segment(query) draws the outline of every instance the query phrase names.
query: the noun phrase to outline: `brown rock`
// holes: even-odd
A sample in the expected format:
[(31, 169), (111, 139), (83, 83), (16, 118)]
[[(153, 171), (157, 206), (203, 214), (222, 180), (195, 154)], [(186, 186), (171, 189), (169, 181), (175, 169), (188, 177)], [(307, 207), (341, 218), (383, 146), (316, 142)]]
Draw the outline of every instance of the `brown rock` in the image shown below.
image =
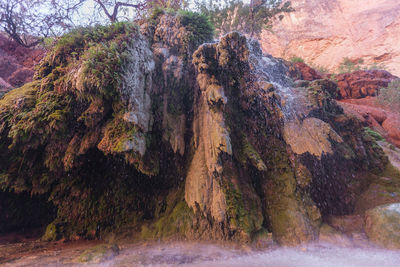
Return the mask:
[(346, 215), (344, 216), (331, 216), (327, 218), (327, 220), (330, 226), (331, 226), (335, 229), (343, 233), (350, 234), (356, 232), (362, 232), (363, 230), (364, 220), (362, 216), (358, 215)]
[(294, 63), (294, 65), (300, 72), (303, 80), (311, 81), (319, 79), (322, 79), (322, 77), (317, 71), (306, 64), (302, 62), (298, 62)]
[(352, 246), (352, 243), (350, 239), (346, 236), (341, 233), (330, 226), (328, 224), (324, 223), (320, 228), (319, 239), (320, 242), (335, 243), (333, 244), (345, 247)]
[(389, 116), (382, 124), (382, 127), (387, 131), (390, 138), (392, 139), (393, 143), (400, 147), (400, 116), (391, 115), (393, 116)]
[[(374, 183), (370, 185), (368, 189), (360, 195), (355, 206), (355, 212), (359, 214), (363, 214), (366, 210), (382, 205), (392, 203), (400, 202), (400, 191), (398, 187), (385, 186), (381, 184)], [(391, 178), (382, 177), (380, 182), (386, 182), (391, 183)]]
[(9, 83), (16, 87), (19, 87), (23, 85), (28, 82), (32, 81), (32, 79), (34, 72), (32, 69), (24, 68), (20, 68), (13, 72), (8, 79), (8, 83)]

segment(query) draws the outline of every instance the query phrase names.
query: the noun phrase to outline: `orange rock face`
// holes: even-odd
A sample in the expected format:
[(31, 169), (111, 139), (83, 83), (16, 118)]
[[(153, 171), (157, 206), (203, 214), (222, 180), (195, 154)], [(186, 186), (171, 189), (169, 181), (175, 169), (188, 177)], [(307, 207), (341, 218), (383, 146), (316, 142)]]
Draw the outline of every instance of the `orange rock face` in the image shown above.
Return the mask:
[(345, 57), (355, 60), (363, 59), (366, 65), (384, 65), (386, 69), (395, 75), (400, 77), (400, 1), (396, 0), (291, 0), (296, 11), (285, 16), (283, 20), (274, 25), (273, 32), (266, 31), (262, 33), (261, 40), (263, 49), (274, 56), (288, 59), (294, 56), (301, 57), (309, 64), (326, 67), (331, 71), (337, 71), (338, 67)]

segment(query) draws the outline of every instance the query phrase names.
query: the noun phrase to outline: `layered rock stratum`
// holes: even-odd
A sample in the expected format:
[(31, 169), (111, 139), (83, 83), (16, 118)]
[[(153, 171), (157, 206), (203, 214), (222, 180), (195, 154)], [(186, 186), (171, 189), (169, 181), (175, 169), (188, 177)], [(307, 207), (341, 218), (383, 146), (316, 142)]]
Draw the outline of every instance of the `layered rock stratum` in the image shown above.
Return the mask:
[(263, 50), (275, 56), (288, 59), (294, 56), (301, 57), (309, 64), (326, 67), (331, 71), (337, 71), (340, 64), (346, 57), (355, 61), (363, 58), (365, 65), (382, 65), (395, 75), (400, 76), (400, 2), (395, 0), (293, 0), (292, 3), (296, 11), (285, 16), (283, 20), (273, 25), (273, 32), (266, 31), (262, 33), (261, 39)]

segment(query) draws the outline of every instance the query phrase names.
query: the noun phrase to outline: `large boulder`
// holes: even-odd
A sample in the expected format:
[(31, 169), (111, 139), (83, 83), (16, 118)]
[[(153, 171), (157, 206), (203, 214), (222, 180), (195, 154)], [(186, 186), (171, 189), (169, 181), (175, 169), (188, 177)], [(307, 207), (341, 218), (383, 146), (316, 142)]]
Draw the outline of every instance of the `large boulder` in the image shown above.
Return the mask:
[(381, 206), (368, 210), (365, 215), (365, 231), (370, 241), (383, 246), (387, 248), (394, 249), (400, 249), (400, 202), (392, 204)]

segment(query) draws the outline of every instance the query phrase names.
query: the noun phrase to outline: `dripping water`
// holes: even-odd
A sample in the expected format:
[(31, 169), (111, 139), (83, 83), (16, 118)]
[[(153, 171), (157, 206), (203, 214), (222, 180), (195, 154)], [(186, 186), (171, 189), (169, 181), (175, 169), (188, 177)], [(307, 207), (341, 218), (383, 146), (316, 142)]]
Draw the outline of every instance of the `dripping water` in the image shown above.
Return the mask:
[(254, 40), (248, 40), (248, 46), (250, 51), (250, 55), (249, 59), (252, 71), (259, 82), (272, 84), (277, 94), (281, 99), (281, 106), (284, 116), (285, 121), (301, 121), (308, 114), (307, 103), (307, 99), (303, 90), (294, 87), (293, 81), (289, 76), (289, 70), (283, 60), (275, 58), (270, 55), (263, 53), (258, 42)]

